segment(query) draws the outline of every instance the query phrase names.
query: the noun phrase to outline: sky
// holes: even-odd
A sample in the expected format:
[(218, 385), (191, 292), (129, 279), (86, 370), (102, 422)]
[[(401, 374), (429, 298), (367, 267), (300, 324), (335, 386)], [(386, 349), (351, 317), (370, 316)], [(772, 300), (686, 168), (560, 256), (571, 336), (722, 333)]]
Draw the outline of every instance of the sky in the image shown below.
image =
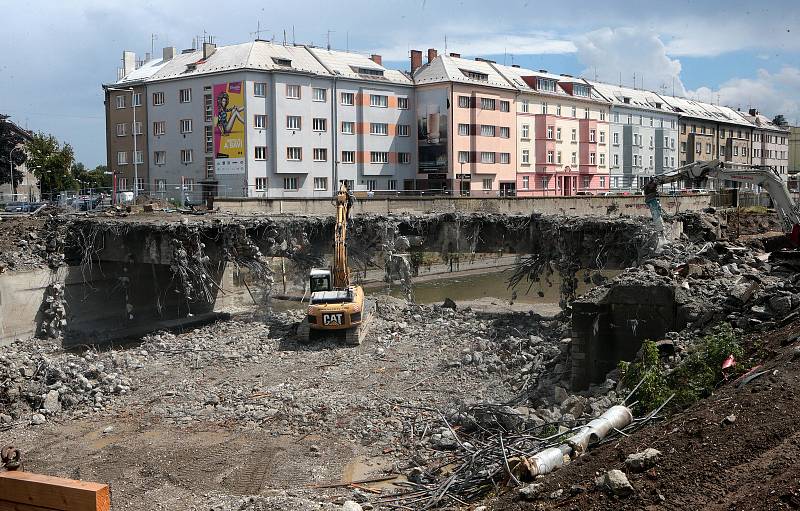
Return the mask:
[(141, 0), (137, 2), (109, 0), (0, 0), (0, 9), (6, 21), (0, 34), (0, 111), (30, 130), (50, 133), (74, 147), (77, 159), (91, 168), (106, 161), (102, 84), (115, 81), (123, 50), (135, 51), (140, 58), (152, 48), (158, 57), (163, 47), (191, 48), (194, 37), (212, 34), (219, 45), (242, 43), (257, 38), (302, 43), (360, 52), (382, 54), (386, 67), (409, 69), (409, 50), (433, 48), (525, 67), (583, 76), (587, 78), (639, 87), (744, 109), (754, 107), (771, 117), (780, 112), (793, 124), (800, 124), (800, 2), (793, 0), (729, 1), (583, 1), (555, 2), (512, 0), (495, 1), (393, 0), (259, 0), (213, 1)]

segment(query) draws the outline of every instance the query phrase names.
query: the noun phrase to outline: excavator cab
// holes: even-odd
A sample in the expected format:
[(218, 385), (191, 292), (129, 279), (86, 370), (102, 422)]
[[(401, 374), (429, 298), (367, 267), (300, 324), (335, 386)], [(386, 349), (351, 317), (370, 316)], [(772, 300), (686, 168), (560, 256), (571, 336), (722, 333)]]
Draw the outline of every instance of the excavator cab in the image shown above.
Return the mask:
[(331, 271), (327, 269), (312, 269), (310, 273), (310, 289), (311, 293), (323, 291), (328, 291), (332, 290), (331, 277)]

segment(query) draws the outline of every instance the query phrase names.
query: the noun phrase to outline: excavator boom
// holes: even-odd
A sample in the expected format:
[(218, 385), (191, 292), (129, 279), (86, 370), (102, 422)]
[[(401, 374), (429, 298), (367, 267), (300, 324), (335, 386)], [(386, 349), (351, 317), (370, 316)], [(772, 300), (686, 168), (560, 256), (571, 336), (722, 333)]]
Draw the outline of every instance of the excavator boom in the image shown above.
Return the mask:
[(350, 285), (349, 267), (348, 265), (346, 235), (347, 237), (347, 222), (352, 200), (346, 186), (342, 183), (336, 197), (336, 201), (337, 213), (335, 231), (334, 261), (333, 268), (333, 287), (339, 289), (347, 289)]

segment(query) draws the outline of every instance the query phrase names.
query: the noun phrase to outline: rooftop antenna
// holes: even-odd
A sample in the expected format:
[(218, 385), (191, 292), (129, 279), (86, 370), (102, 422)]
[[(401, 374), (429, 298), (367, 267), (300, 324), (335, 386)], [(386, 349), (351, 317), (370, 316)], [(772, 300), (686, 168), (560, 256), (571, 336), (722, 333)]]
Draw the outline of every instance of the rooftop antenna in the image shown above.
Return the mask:
[(154, 41), (158, 38), (157, 34), (153, 33), (151, 35), (151, 55), (155, 55), (154, 50)]
[(286, 46), (287, 42), (286, 30), (284, 28), (283, 33), (283, 45)]
[(262, 32), (266, 32), (266, 30), (262, 30), (260, 27), (260, 20), (258, 20), (257, 23), (257, 29), (255, 32), (251, 32), (250, 35), (255, 35), (255, 40), (261, 39), (261, 34)]
[(331, 50), (330, 37), (331, 33), (335, 33), (335, 31), (328, 30), (327, 33), (327, 50), (329, 51)]
[(447, 36), (448, 35), (444, 34), (444, 50), (445, 56), (447, 53)]
[(292, 41), (293, 45), (296, 45), (295, 32), (295, 28), (293, 24), (292, 27)]
[(594, 66), (594, 81), (597, 81), (598, 79), (597, 68), (598, 67)]
[(673, 75), (672, 80), (672, 96), (675, 97), (675, 78)]
[(633, 76), (633, 85), (634, 91), (636, 88), (636, 74), (634, 71)]
[(619, 75), (619, 87), (622, 87), (622, 74), (620, 70)]
[(349, 52), (349, 31), (346, 31), (346, 51)]

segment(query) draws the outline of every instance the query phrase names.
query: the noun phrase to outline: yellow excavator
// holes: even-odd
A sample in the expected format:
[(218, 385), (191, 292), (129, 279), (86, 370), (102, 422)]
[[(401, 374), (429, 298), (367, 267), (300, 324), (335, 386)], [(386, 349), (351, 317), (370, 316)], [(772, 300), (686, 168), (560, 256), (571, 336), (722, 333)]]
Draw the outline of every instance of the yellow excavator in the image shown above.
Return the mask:
[(347, 224), (353, 203), (353, 197), (346, 184), (342, 182), (336, 196), (336, 222), (334, 236), (334, 245), (333, 264), (331, 268), (315, 268), (310, 271), (310, 299), (305, 320), (301, 321), (297, 328), (298, 336), (301, 342), (309, 342), (313, 338), (332, 334), (337, 335), (344, 334), (344, 339), (347, 344), (356, 345), (360, 344), (366, 336), (371, 313), (372, 305), (365, 301), (364, 291), (361, 286), (351, 284), (347, 253)]

